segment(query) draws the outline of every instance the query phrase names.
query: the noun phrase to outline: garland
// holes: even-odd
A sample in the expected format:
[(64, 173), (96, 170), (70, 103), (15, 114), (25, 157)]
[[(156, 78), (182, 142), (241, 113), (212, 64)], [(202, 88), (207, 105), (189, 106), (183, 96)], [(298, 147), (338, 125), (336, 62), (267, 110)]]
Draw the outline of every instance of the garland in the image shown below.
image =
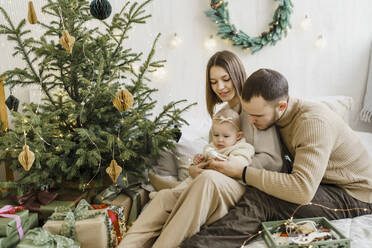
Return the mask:
[(293, 11), (293, 5), (291, 0), (274, 0), (280, 4), (274, 13), (273, 20), (269, 25), (269, 31), (263, 32), (257, 37), (251, 37), (242, 31), (237, 29), (234, 24), (231, 24), (229, 18), (228, 2), (224, 2), (223, 0), (211, 0), (211, 10), (205, 11), (205, 14), (214, 22), (218, 25), (218, 35), (223, 39), (228, 39), (233, 41), (233, 46), (239, 46), (243, 49), (249, 49), (252, 54), (260, 50), (267, 45), (275, 45), (278, 40), (281, 40), (283, 33), (285, 37), (289, 28), (291, 28), (290, 17)]

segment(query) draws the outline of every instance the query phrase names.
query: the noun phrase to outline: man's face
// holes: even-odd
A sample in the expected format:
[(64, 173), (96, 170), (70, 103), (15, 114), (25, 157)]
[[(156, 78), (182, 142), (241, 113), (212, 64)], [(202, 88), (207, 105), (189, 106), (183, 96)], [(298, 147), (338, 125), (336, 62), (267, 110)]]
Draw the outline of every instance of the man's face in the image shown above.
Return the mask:
[(279, 118), (279, 109), (271, 103), (263, 99), (263, 97), (260, 96), (256, 97), (252, 97), (250, 101), (248, 102), (241, 100), (243, 110), (248, 114), (248, 119), (249, 123), (255, 125), (257, 129), (263, 130), (268, 128), (274, 124)]

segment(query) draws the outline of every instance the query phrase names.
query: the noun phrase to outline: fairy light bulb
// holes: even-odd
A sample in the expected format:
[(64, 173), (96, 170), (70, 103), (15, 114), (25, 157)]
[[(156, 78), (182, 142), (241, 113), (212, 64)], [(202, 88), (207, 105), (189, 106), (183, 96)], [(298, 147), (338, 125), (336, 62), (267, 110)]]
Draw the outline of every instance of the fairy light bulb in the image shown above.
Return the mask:
[(157, 68), (152, 74), (152, 78), (156, 81), (162, 81), (166, 78), (167, 72), (165, 68), (163, 67), (159, 67), (161, 68)]
[(207, 50), (211, 51), (215, 49), (217, 45), (216, 39), (215, 39), (213, 35), (209, 35), (211, 36), (209, 38), (205, 40), (204, 45)]
[(325, 48), (327, 44), (327, 40), (325, 38), (321, 33), (320, 36), (319, 34), (315, 42), (315, 46), (318, 48)]
[(302, 20), (300, 24), (301, 28), (304, 30), (308, 30), (311, 26), (312, 25), (310, 17), (307, 15), (305, 15), (305, 16)]
[(135, 62), (131, 64), (131, 65), (133, 72), (138, 73), (140, 72), (140, 67), (139, 63)]
[(122, 36), (122, 31), (120, 29), (116, 28), (114, 28), (112, 32), (113, 36), (117, 38), (120, 38), (121, 34)]
[(174, 34), (170, 40), (170, 43), (169, 43), (171, 47), (176, 48), (180, 46), (182, 42), (182, 39), (176, 34), (178, 33), (174, 33)]

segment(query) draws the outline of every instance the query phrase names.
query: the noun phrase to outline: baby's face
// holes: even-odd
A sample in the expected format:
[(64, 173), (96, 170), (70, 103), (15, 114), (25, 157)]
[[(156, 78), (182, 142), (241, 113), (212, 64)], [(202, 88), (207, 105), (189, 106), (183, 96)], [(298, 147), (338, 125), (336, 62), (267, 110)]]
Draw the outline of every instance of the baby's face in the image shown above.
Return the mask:
[(228, 122), (223, 122), (221, 123), (217, 121), (213, 121), (212, 128), (212, 139), (214, 146), (218, 148), (219, 149), (231, 146), (236, 144), (236, 143), (240, 138), (238, 130), (234, 127), (234, 125)]

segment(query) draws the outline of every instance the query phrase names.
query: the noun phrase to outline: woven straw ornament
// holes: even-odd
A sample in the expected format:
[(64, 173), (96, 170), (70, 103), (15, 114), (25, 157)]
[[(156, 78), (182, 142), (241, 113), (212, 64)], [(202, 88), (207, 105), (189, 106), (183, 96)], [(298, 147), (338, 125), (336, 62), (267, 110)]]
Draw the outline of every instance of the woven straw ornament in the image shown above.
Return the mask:
[(18, 159), (20, 163), (26, 171), (29, 171), (32, 166), (35, 159), (35, 156), (33, 152), (29, 150), (29, 146), (28, 145), (24, 145), (23, 147), (23, 151), (19, 154)]
[(28, 20), (30, 24), (36, 24), (37, 22), (37, 18), (36, 13), (34, 8), (33, 3), (32, 1), (29, 1), (28, 6)]
[(62, 46), (62, 47), (66, 49), (67, 52), (71, 54), (72, 52), (73, 47), (75, 42), (75, 38), (69, 34), (70, 33), (66, 30), (65, 29), (62, 33), (62, 37), (60, 38), (59, 42)]
[(122, 90), (117, 93), (115, 98), (113, 100), (113, 104), (115, 107), (117, 109), (121, 111), (125, 111), (129, 109), (133, 106), (134, 100), (133, 96), (129, 91), (125, 90)]
[(110, 164), (109, 167), (106, 168), (106, 172), (110, 177), (114, 184), (117, 180), (119, 176), (122, 171), (122, 168), (117, 164), (116, 160), (113, 159)]

